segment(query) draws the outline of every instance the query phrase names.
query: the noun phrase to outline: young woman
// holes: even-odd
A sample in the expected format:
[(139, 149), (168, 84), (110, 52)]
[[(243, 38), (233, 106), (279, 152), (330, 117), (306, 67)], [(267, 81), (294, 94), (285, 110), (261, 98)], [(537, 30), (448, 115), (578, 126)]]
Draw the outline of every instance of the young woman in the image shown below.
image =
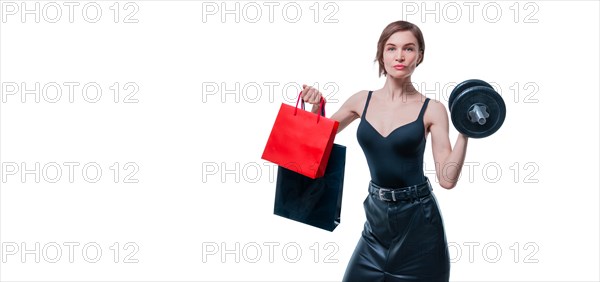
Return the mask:
[[(382, 88), (372, 91), (360, 91), (349, 97), (331, 118), (340, 122), (338, 133), (359, 117), (360, 121), (357, 131), (357, 139), (366, 157), (371, 177), (368, 187), (369, 195), (363, 203), (367, 219), (360, 239), (346, 269), (343, 281), (449, 281), (450, 264), (443, 222), (430, 182), (423, 172), (423, 158), (427, 137), (431, 135), (432, 151), (439, 185), (449, 190), (455, 186), (465, 159), (468, 138), (460, 133), (452, 149), (449, 137), (449, 126), (448, 115), (444, 105), (438, 101), (429, 99), (417, 91), (411, 82), (411, 75), (423, 60), (425, 47), (422, 31), (415, 25), (405, 21), (398, 21), (389, 24), (383, 31), (378, 42), (376, 60), (379, 64), (379, 75), (385, 75), (386, 81)], [(302, 94), (303, 101), (313, 104), (312, 112), (317, 112), (321, 94), (317, 89), (305, 85)]]

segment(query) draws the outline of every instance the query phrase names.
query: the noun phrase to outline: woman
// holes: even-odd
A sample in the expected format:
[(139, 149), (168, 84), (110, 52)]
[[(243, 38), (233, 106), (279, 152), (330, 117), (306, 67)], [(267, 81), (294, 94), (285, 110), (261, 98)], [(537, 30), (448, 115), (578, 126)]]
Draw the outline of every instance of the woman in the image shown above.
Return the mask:
[[(428, 135), (431, 134), (432, 150), (439, 184), (448, 190), (455, 186), (464, 162), (468, 138), (460, 133), (453, 148), (450, 143), (448, 114), (443, 104), (438, 101), (427, 98), (416, 90), (411, 82), (411, 75), (423, 60), (425, 48), (423, 36), (417, 25), (404, 21), (398, 21), (390, 24), (384, 29), (378, 42), (376, 60), (379, 64), (379, 74), (386, 77), (384, 87), (373, 91), (361, 91), (349, 97), (331, 118), (340, 122), (338, 133), (357, 118), (361, 119), (357, 131), (357, 139), (366, 156), (372, 178), (368, 185), (369, 195), (363, 203), (367, 219), (361, 237), (346, 269), (343, 281), (449, 281), (450, 264), (445, 233), (441, 215), (429, 181), (423, 171), (423, 156)], [(313, 104), (312, 111), (316, 113), (322, 94), (316, 89), (305, 85), (302, 94), (303, 101)]]

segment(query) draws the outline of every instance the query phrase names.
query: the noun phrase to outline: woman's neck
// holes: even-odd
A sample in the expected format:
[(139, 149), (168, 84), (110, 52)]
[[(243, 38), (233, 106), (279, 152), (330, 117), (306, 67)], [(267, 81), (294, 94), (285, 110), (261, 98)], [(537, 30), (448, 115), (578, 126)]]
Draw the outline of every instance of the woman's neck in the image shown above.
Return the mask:
[(384, 85), (381, 90), (384, 95), (382, 96), (391, 101), (395, 101), (400, 100), (405, 102), (418, 93), (411, 81), (411, 77), (401, 78), (393, 78), (387, 75), (386, 81)]

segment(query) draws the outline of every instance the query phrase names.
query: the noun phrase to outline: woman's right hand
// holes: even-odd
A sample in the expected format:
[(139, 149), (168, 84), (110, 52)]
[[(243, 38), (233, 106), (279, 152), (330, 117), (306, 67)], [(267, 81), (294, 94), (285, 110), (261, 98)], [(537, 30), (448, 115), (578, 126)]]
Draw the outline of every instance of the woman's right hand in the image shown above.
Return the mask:
[(322, 93), (317, 89), (313, 87), (303, 84), (303, 88), (301, 96), (304, 102), (309, 103), (313, 105), (311, 111), (313, 113), (317, 113), (319, 110), (320, 102), (322, 98)]
[(322, 93), (317, 89), (313, 87), (303, 84), (303, 88), (301, 96), (304, 102), (312, 104), (318, 106), (320, 102), (322, 97)]

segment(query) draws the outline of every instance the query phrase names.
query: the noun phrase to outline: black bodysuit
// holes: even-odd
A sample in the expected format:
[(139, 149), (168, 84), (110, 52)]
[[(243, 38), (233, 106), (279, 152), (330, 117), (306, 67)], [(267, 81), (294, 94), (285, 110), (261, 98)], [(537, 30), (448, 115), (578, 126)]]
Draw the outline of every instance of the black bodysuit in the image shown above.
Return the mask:
[(363, 203), (367, 219), (360, 239), (346, 269), (343, 281), (375, 282), (380, 281), (449, 281), (450, 264), (444, 228), (440, 212), (430, 183), (423, 171), (423, 157), (426, 141), (423, 117), (430, 99), (426, 99), (415, 121), (399, 127), (384, 137), (364, 118), (373, 91), (369, 91), (357, 131), (357, 137), (366, 157), (370, 171), (369, 195)]
[(386, 137), (382, 136), (365, 118), (372, 92), (370, 91), (367, 98), (359, 126), (357, 130), (357, 138), (359, 143), (363, 150), (367, 160), (373, 182), (378, 185), (388, 187), (403, 187), (422, 183), (426, 180), (423, 171), (423, 158), (426, 142), (423, 116), (429, 102), (429, 98), (426, 99), (416, 120), (395, 129)]

